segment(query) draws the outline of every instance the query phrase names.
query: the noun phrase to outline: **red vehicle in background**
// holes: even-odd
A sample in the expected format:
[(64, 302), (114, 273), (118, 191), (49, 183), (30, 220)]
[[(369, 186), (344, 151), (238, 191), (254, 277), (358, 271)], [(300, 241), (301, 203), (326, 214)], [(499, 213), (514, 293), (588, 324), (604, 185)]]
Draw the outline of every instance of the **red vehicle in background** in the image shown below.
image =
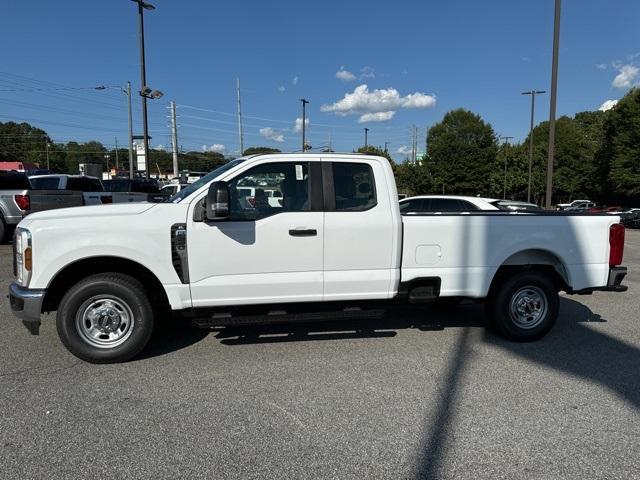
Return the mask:
[(602, 206), (596, 206), (588, 209), (587, 212), (590, 213), (607, 213), (620, 212), (623, 208), (619, 206), (611, 206), (609, 207), (605, 205)]

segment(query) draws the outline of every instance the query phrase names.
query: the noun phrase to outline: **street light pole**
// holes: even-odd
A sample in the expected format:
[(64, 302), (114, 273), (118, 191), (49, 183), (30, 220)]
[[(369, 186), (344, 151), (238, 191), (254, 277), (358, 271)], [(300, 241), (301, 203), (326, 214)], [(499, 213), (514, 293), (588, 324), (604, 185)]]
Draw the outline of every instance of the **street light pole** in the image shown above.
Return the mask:
[(306, 105), (310, 102), (302, 97), (300, 100), (302, 103), (302, 152), (306, 152)]
[(365, 127), (364, 130), (364, 142), (365, 150), (368, 146), (368, 134), (369, 128)]
[(555, 136), (555, 124), (557, 91), (558, 69), (559, 45), (561, 7), (561, 0), (555, 0), (554, 27), (553, 52), (552, 63), (552, 74), (550, 100), (549, 137), (546, 187), (545, 206), (547, 210), (551, 209), (554, 160)]
[(139, 30), (140, 59), (141, 73), (141, 85), (140, 94), (142, 98), (143, 133), (143, 140), (145, 160), (145, 176), (149, 177), (149, 144), (148, 129), (147, 106), (147, 96), (145, 50), (144, 30), (143, 9), (154, 10), (154, 6), (142, 0), (131, 0), (138, 4)]
[(47, 166), (47, 170), (50, 170), (50, 164), (49, 153), (49, 149), (50, 145), (48, 139), (46, 139), (46, 156)]
[(527, 198), (527, 202), (531, 202), (531, 194), (532, 174), (533, 152), (533, 133), (534, 123), (535, 101), (535, 96), (538, 94), (542, 94), (547, 92), (540, 90), (538, 91), (534, 90), (530, 90), (532, 91), (522, 92), (522, 95), (531, 95), (531, 113), (529, 143), (529, 158), (528, 179)]

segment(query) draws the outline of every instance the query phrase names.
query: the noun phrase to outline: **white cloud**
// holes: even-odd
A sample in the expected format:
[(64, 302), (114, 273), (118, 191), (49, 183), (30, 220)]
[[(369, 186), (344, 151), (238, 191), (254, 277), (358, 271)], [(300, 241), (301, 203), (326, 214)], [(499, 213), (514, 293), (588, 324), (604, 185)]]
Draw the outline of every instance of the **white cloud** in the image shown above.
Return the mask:
[(600, 111), (607, 111), (613, 108), (618, 102), (618, 100), (609, 99), (611, 100), (607, 100), (604, 102), (602, 104), (599, 108)]
[(640, 74), (640, 68), (634, 65), (630, 64), (624, 65), (617, 65), (616, 67), (619, 71), (618, 75), (613, 79), (612, 85), (617, 88), (627, 88), (633, 86), (638, 78)]
[[(300, 133), (302, 130), (302, 118), (301, 117), (297, 118), (296, 118), (293, 131), (296, 133)], [(310, 120), (309, 118), (305, 118), (305, 128), (308, 129), (309, 127)]]
[(383, 122), (391, 120), (395, 116), (395, 111), (386, 111), (384, 112), (366, 113), (360, 116), (358, 123), (373, 122)]
[[(348, 93), (340, 100), (332, 104), (321, 105), (321, 111), (325, 112), (334, 113), (340, 116), (355, 115), (360, 115), (360, 122), (371, 121), (382, 121), (389, 120), (398, 109), (405, 108), (427, 108), (435, 106), (436, 102), (435, 96), (417, 92), (402, 97), (395, 88), (369, 90), (367, 85), (363, 84), (355, 88), (352, 93)], [(381, 114), (376, 117), (366, 114)]]
[(225, 145), (221, 144), (213, 144), (209, 147), (209, 151), (221, 153), (223, 153), (226, 149)]
[(282, 85), (278, 87), (278, 91), (281, 92), (283, 92), (287, 89)]
[(606, 70), (607, 68), (607, 64), (603, 63), (599, 63), (601, 64), (596, 64), (595, 67), (600, 70)]
[(291, 82), (292, 84), (292, 85), (296, 86), (298, 84), (299, 78), (298, 76), (294, 76)]
[(282, 133), (270, 127), (263, 127), (265, 128), (260, 128), (259, 133), (264, 137), (270, 140), (272, 140), (276, 142), (284, 142), (284, 137)]
[(524, 56), (521, 58), (523, 62), (531, 62), (531, 58), (526, 56)]
[(336, 72), (335, 77), (339, 79), (346, 82), (353, 81), (356, 79), (356, 76), (352, 73), (347, 70), (346, 70), (344, 66), (341, 66), (339, 70)]
[(155, 148), (155, 150), (165, 151), (166, 149), (164, 145), (162, 144), (158, 144)]
[(407, 155), (411, 154), (411, 148), (404, 145), (403, 145), (397, 149), (395, 153), (403, 155)]
[(363, 79), (375, 78), (375, 73), (374, 69), (368, 66), (366, 66), (361, 69), (360, 78)]

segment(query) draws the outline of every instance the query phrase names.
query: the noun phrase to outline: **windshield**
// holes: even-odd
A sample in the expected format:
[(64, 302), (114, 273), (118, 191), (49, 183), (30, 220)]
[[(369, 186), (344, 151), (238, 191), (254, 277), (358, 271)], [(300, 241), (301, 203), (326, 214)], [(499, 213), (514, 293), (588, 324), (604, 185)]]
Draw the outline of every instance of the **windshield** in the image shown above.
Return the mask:
[(243, 157), (229, 162), (208, 173), (195, 182), (182, 189), (177, 193), (171, 196), (167, 201), (173, 203), (178, 203), (223, 173), (246, 160)]

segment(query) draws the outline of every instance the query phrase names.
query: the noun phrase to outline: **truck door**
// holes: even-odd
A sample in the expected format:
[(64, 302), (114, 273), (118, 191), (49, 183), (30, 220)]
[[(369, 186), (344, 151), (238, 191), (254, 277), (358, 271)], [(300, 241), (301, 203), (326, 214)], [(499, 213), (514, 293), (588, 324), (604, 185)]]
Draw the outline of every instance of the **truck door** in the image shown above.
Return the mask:
[(323, 294), (323, 221), (320, 161), (310, 162), (306, 158), (299, 161), (276, 161), (270, 159), (263, 163), (249, 167), (228, 181), (230, 192), (230, 220), (217, 222), (194, 222), (190, 224), (187, 236), (191, 293), (194, 307), (228, 305), (313, 301), (321, 301)]
[(381, 299), (390, 298), (393, 283), (398, 277), (398, 246), (396, 242), (400, 239), (400, 223), (393, 218), (389, 189), (384, 169), (379, 162), (346, 160), (336, 161), (322, 161), (325, 211), (324, 270), (324, 300)]

